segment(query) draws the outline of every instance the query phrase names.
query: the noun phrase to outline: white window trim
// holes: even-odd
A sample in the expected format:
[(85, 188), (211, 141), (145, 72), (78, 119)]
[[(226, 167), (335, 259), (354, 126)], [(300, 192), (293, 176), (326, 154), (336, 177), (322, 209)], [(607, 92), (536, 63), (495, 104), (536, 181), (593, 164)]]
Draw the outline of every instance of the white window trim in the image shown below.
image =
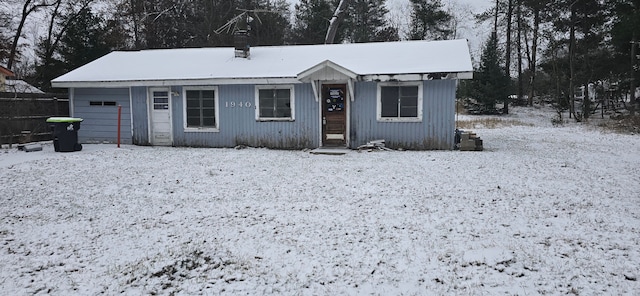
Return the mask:
[[(295, 91), (294, 85), (289, 84), (285, 85), (257, 85), (255, 88), (255, 117), (256, 121), (295, 121)], [(290, 89), (290, 99), (291, 117), (260, 117), (259, 91), (263, 89)]]
[[(219, 125), (219, 94), (217, 86), (197, 86), (193, 87), (189, 86), (190, 87), (183, 87), (182, 93), (183, 101), (182, 99), (183, 107), (183, 124), (184, 132), (220, 132)], [(187, 120), (187, 97), (186, 92), (191, 90), (214, 90), (215, 121), (215, 128), (209, 127), (188, 127)]]
[[(376, 99), (377, 107), (377, 122), (421, 122), (423, 117), (423, 84), (422, 80), (417, 82), (390, 82), (378, 83), (377, 90), (377, 95)], [(417, 117), (382, 117), (381, 90), (383, 86), (418, 86), (418, 112)]]

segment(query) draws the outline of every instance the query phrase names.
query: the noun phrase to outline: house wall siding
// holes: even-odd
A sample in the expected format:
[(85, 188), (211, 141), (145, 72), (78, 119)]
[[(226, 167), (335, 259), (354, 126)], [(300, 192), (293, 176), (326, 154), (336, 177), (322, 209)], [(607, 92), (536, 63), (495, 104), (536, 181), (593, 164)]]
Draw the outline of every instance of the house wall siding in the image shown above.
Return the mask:
[[(118, 115), (118, 105), (122, 106), (121, 123), (121, 143), (128, 144), (132, 144), (130, 96), (128, 88), (80, 88), (74, 89), (73, 108), (73, 113), (75, 117), (84, 118), (78, 133), (78, 141), (81, 143), (114, 143), (117, 141)], [(117, 106), (90, 106), (91, 101), (98, 102), (115, 102)]]
[[(320, 146), (320, 119), (319, 104), (315, 99), (310, 83), (294, 84), (295, 100), (295, 121), (257, 121), (255, 117), (255, 85), (218, 85), (219, 128), (217, 132), (199, 132), (185, 131), (184, 116), (184, 98), (183, 87), (177, 86), (171, 87), (171, 91), (179, 96), (173, 96), (171, 102), (171, 113), (173, 133), (174, 146), (208, 147), (233, 147), (239, 145), (288, 149), (314, 148)], [(417, 150), (440, 149), (448, 150), (454, 147), (455, 113), (455, 80), (432, 80), (423, 82), (423, 115), (422, 122), (378, 122), (376, 117), (377, 111), (377, 82), (355, 82), (355, 101), (349, 102), (350, 114), (350, 147), (355, 148), (372, 140), (384, 139), (389, 147)], [(80, 141), (84, 143), (95, 142), (115, 142), (116, 136), (117, 107), (109, 106), (89, 106), (89, 101), (114, 101), (123, 106), (122, 123), (122, 143), (132, 143), (138, 145), (149, 145), (148, 87), (132, 87), (128, 89), (76, 89), (74, 98), (75, 116), (85, 118), (79, 133)]]
[(133, 112), (132, 114), (133, 122), (131, 127), (133, 131), (133, 143), (137, 145), (150, 145), (149, 138), (149, 121), (148, 110), (147, 91), (147, 87), (131, 87), (131, 96), (132, 108)]
[(356, 83), (355, 90), (356, 99), (351, 106), (351, 122), (350, 147), (354, 148), (373, 140), (384, 139), (388, 147), (416, 150), (422, 150), (441, 149), (448, 150), (453, 148), (454, 142), (455, 118), (455, 80), (432, 80), (423, 82), (423, 113), (422, 122), (377, 122), (377, 82), (364, 82)]
[(177, 146), (210, 147), (233, 147), (239, 145), (287, 149), (294, 149), (311, 148), (319, 146), (319, 123), (318, 104), (315, 100), (312, 89), (310, 84), (294, 84), (295, 99), (295, 121), (257, 121), (255, 115), (255, 85), (218, 85), (219, 132), (198, 132), (184, 131), (184, 101), (182, 87), (175, 87), (171, 90), (181, 93), (180, 97), (174, 97), (172, 101), (172, 116), (174, 143)]

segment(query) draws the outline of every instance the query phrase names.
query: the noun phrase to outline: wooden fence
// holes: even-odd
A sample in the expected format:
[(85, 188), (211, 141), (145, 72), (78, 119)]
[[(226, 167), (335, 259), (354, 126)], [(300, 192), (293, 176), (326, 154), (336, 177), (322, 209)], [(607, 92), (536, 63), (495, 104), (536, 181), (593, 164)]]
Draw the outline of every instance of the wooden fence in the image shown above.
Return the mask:
[(50, 93), (44, 94), (20, 93), (0, 92), (0, 144), (11, 144), (50, 140), (52, 136), (50, 127), (46, 122), (47, 118), (55, 116), (69, 116), (69, 100), (67, 94), (54, 94)]

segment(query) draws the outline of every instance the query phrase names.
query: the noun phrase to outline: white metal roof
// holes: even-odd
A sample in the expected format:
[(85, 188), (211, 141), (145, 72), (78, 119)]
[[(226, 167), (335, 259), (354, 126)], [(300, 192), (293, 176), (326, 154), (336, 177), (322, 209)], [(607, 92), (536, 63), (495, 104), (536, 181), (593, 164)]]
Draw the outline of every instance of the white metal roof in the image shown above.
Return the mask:
[(318, 45), (252, 47), (249, 59), (234, 57), (234, 48), (219, 48), (164, 49), (136, 51), (121, 51), (113, 52), (88, 64), (57, 78), (52, 81), (53, 87), (94, 87), (152, 85), (193, 85), (209, 83), (260, 83), (297, 82), (297, 75), (322, 63), (328, 61), (360, 76), (442, 73), (458, 73), (469, 78), (473, 70), (467, 41), (462, 39), (443, 41), (415, 41)]

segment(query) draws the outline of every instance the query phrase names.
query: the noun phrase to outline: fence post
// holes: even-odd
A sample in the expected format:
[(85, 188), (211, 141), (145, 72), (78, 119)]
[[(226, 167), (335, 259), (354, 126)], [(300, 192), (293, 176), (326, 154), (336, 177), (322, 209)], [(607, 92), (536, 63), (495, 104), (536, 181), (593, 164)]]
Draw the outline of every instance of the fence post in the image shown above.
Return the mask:
[(122, 106), (120, 105), (118, 105), (118, 114), (117, 131), (117, 147), (120, 148), (121, 126), (121, 114)]

